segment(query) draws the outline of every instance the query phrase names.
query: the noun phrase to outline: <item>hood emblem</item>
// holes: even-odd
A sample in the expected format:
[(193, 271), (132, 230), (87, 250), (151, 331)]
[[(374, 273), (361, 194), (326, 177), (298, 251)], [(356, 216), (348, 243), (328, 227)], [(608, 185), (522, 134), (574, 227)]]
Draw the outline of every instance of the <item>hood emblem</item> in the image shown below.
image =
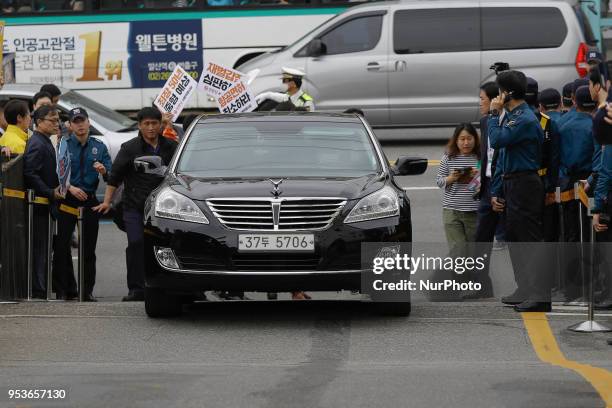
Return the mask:
[(270, 193), (275, 197), (273, 198), (279, 198), (279, 197), (282, 193), (282, 191), (280, 191), (280, 184), (282, 184), (283, 180), (284, 179), (280, 179), (277, 181), (275, 181), (271, 179), (268, 180), (273, 184), (273, 189)]

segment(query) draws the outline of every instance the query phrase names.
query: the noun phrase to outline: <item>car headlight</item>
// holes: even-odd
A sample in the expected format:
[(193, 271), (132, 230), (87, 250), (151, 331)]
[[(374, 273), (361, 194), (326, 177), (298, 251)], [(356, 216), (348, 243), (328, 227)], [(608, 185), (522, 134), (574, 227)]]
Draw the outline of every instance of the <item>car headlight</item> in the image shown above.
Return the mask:
[(155, 200), (155, 216), (162, 218), (165, 218), (203, 224), (209, 224), (209, 221), (202, 211), (192, 200), (185, 196), (176, 192), (169, 188), (164, 188), (157, 196)]
[(346, 223), (350, 223), (370, 220), (400, 215), (399, 214), (399, 199), (395, 191), (391, 187), (387, 186), (361, 199), (351, 211), (344, 221)]

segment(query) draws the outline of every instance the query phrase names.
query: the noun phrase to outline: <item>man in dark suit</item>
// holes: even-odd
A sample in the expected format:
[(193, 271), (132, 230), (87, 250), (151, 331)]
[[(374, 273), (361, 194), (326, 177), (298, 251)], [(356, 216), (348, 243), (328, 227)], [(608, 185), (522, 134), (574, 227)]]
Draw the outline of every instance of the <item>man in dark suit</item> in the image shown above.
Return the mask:
[(480, 200), (478, 213), (476, 239), (479, 255), (488, 254), (485, 259), (485, 268), (472, 278), (481, 283), (482, 287), (481, 291), (473, 291), (465, 293), (463, 298), (466, 299), (488, 298), (493, 296), (493, 292), (492, 283), (489, 274), (489, 261), (496, 229), (501, 214), (492, 210), (491, 204), (490, 185), (492, 176), (494, 173), (494, 164), (496, 158), (495, 151), (489, 148), (487, 133), (487, 127), (491, 100), (498, 96), (499, 92), (498, 85), (494, 82), (487, 82), (480, 87), (480, 111), (481, 117), (480, 121), (481, 147), (481, 168)]
[(36, 196), (47, 202), (42, 204), (35, 204), (34, 213), (33, 262), (32, 293), (34, 298), (46, 298), (46, 284), (47, 258), (48, 221), (49, 211), (53, 211), (54, 201), (62, 197), (59, 190), (59, 182), (56, 170), (56, 153), (50, 139), (52, 135), (58, 134), (60, 119), (58, 113), (53, 106), (42, 106), (34, 112), (34, 121), (36, 129), (28, 141), (24, 155), (24, 177), (26, 189), (33, 189)]

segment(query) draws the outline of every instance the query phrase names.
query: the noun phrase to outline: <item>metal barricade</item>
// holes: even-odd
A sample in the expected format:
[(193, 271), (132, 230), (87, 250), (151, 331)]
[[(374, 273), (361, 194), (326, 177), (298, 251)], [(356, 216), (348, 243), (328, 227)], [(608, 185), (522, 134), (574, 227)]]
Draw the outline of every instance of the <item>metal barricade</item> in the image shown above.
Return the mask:
[[(586, 283), (583, 289), (587, 303), (587, 320), (577, 324), (572, 325), (567, 329), (576, 332), (584, 332), (588, 333), (599, 332), (608, 332), (612, 330), (606, 326), (596, 321), (594, 315), (594, 289), (596, 250), (595, 252), (596, 238), (593, 226), (593, 218), (590, 209), (592, 205), (582, 185), (575, 185), (575, 194), (579, 202), (580, 213), (581, 239), (581, 248), (584, 248), (584, 239), (582, 229), (582, 215), (585, 210), (589, 218), (590, 233), (589, 242), (589, 263), (588, 274), (584, 274)], [(583, 258), (586, 251), (582, 251)]]
[[(33, 296), (34, 263), (35, 205), (50, 206), (49, 199), (42, 197), (36, 197), (33, 190), (25, 190), (23, 176), (23, 156), (19, 155), (9, 161), (2, 161), (2, 199), (0, 203), (0, 235), (3, 237), (0, 250), (1, 261), (0, 274), (0, 300), (18, 300), (33, 301)], [(51, 302), (53, 289), (53, 246), (56, 224), (49, 207), (47, 225), (48, 229), (46, 240), (46, 300)], [(79, 300), (84, 301), (84, 287), (83, 222), (83, 208), (76, 208), (61, 204), (58, 210), (78, 218), (79, 231), (78, 269), (79, 279)]]

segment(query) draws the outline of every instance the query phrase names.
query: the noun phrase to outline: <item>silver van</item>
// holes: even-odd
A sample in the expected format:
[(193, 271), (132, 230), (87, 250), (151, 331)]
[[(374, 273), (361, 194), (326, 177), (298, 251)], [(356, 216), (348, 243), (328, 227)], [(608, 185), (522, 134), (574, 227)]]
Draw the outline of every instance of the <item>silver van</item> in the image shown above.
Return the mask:
[(260, 70), (251, 85), (254, 94), (280, 89), (280, 72), (282, 66), (297, 68), (307, 73), (302, 88), (313, 96), (317, 110), (339, 112), (349, 108), (362, 109), (370, 123), (376, 127), (443, 126), (478, 121), (478, 89), (481, 84), (496, 79), (490, 67), (494, 62), (505, 62), (537, 80), (541, 89), (552, 87), (559, 89), (566, 83), (586, 73), (586, 53), (590, 44), (595, 44), (593, 36), (577, 3), (545, 0), (516, 0), (512, 2), (491, 0), (437, 1), (401, 0), (389, 2), (378, 2), (353, 7), (329, 20), (294, 43), (278, 51), (261, 55), (237, 68), (244, 73)]

